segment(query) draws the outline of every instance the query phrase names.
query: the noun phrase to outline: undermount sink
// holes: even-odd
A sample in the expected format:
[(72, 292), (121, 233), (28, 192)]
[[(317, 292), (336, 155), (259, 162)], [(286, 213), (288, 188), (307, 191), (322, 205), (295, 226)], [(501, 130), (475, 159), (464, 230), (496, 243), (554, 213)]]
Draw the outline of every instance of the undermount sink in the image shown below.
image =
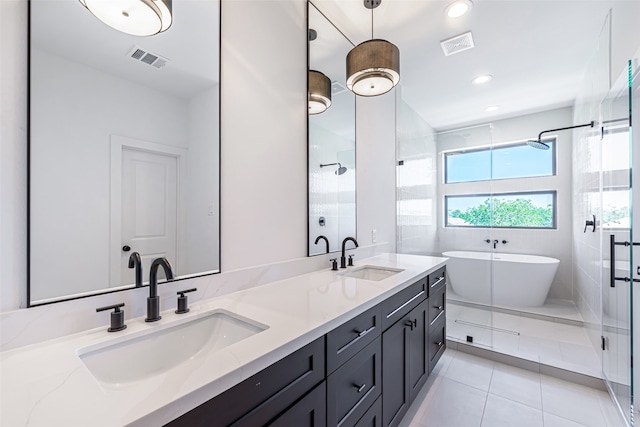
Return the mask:
[(109, 344), (96, 349), (94, 346), (78, 350), (77, 354), (86, 367), (99, 382), (105, 385), (115, 387), (148, 378), (165, 372), (201, 354), (207, 354), (221, 349), (265, 330), (267, 326), (241, 319), (229, 313), (218, 311), (189, 322), (155, 331), (151, 330), (144, 335), (114, 344)]
[(372, 281), (379, 281), (383, 280), (405, 270), (391, 268), (374, 266), (366, 265), (367, 266), (358, 267), (340, 274), (343, 276)]

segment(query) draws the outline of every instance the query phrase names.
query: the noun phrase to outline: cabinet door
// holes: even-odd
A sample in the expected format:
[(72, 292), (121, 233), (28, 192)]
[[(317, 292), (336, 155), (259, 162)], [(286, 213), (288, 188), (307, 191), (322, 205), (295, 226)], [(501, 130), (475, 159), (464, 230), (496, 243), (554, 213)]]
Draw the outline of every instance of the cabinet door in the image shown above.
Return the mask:
[(315, 427), (326, 426), (326, 383), (322, 382), (304, 397), (276, 419), (273, 423), (269, 424), (270, 427), (290, 427), (294, 426), (299, 427)]
[(430, 298), (423, 302), (409, 313), (409, 319), (412, 324), (410, 327), (409, 352), (409, 366), (408, 370), (410, 390), (410, 402), (412, 402), (426, 381), (429, 373), (428, 339), (429, 327), (428, 319), (429, 305)]
[(383, 426), (397, 426), (407, 411), (410, 403), (410, 387), (408, 379), (409, 353), (409, 342), (411, 333), (409, 316), (405, 316), (384, 332), (382, 336), (383, 357), (382, 366)]
[(354, 427), (382, 427), (382, 397), (378, 397), (376, 401), (367, 411), (362, 417), (355, 425)]

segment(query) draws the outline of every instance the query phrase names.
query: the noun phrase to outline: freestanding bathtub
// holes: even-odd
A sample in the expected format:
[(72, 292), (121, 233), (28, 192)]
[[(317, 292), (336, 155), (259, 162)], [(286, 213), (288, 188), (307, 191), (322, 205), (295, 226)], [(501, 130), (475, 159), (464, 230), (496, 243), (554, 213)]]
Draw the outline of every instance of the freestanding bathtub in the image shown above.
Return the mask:
[(533, 255), (481, 252), (455, 251), (443, 252), (443, 256), (448, 257), (447, 270), (449, 277), (449, 282), (454, 293), (470, 301), (485, 304), (504, 306), (543, 306), (559, 264), (559, 259)]

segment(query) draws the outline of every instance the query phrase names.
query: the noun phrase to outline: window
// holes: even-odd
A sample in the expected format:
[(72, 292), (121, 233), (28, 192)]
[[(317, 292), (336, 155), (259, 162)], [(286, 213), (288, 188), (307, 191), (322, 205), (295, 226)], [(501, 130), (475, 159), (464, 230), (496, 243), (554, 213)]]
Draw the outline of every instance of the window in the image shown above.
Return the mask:
[(533, 228), (556, 229), (556, 191), (543, 191), (541, 192), (529, 192), (494, 194), (465, 195), (461, 196), (445, 196), (445, 227), (483, 227), (506, 228)]
[(550, 147), (549, 151), (535, 149), (522, 142), (501, 146), (450, 152), (444, 154), (445, 174), (445, 183), (454, 183), (489, 180), (547, 176), (551, 176), (556, 174), (555, 138), (543, 140)]

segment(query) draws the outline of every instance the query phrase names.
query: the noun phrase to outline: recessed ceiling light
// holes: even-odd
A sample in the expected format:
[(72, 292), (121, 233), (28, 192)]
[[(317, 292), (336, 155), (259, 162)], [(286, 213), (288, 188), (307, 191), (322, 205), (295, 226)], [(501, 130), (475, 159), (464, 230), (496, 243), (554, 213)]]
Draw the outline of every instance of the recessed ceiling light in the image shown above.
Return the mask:
[(492, 80), (492, 75), (488, 74), (484, 74), (486, 75), (482, 75), (475, 77), (472, 81), (472, 83), (476, 85), (480, 85), (488, 82)]
[(498, 110), (500, 107), (496, 105), (492, 105), (494, 106), (489, 106), (485, 108), (485, 111), (488, 112), (492, 112)]
[(455, 19), (464, 15), (472, 8), (472, 2), (469, 0), (459, 0), (452, 3), (445, 9), (445, 13), (447, 17)]

